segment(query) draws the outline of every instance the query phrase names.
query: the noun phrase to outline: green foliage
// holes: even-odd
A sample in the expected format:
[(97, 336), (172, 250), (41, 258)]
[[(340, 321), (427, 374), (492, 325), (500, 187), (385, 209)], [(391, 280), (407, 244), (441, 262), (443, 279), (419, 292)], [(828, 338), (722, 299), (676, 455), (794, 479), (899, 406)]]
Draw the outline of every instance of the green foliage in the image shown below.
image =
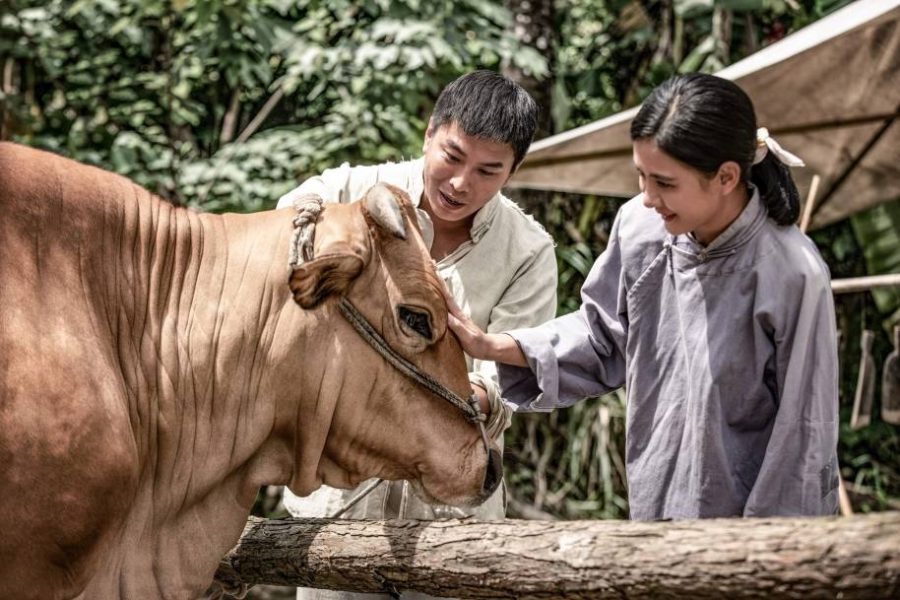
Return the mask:
[[(301, 179), (344, 161), (368, 163), (417, 155), (430, 107), (444, 83), (476, 67), (497, 68), (503, 61), (535, 74), (546, 74), (546, 61), (534, 51), (521, 46), (509, 32), (510, 14), (492, 1), (348, 0), (198, 0), (51, 1), (15, 0), (0, 22), (0, 58), (10, 72), (11, 85), (4, 89), (2, 135), (118, 171), (172, 200), (209, 210), (249, 211), (272, 207), (279, 196)], [(246, 141), (238, 135), (261, 114), (264, 126)]]
[(518, 415), (508, 433), (505, 453), (507, 482), (515, 497), (537, 509), (567, 519), (590, 518), (627, 518), (627, 501), (623, 492), (625, 485), (624, 445), (625, 395), (622, 389), (601, 398), (581, 402), (566, 410), (546, 414)]
[(265, 2), (200, 2), (187, 9), (187, 3), (143, 0), (55, 2), (14, 2), (15, 11), (3, 19), (2, 52), (12, 72), (14, 93), (5, 98), (4, 108), (16, 115), (12, 127), (13, 139), (60, 152), (77, 159), (114, 169), (179, 202), (181, 171), (187, 164), (210, 155), (218, 148), (219, 129), (228, 103), (222, 103), (240, 90), (241, 100), (252, 105), (261, 99), (273, 75), (269, 61), (272, 35), (279, 25)]
[(871, 425), (863, 429), (854, 431), (848, 426), (850, 403), (845, 403), (842, 411), (840, 455), (841, 470), (856, 511), (863, 512), (900, 509), (900, 471), (896, 458), (900, 452), (900, 434), (897, 427), (878, 420), (876, 415)]
[(561, 41), (557, 54), (556, 81), (554, 88), (554, 123), (559, 131), (590, 122), (637, 104), (657, 85), (675, 73), (696, 71), (713, 72), (748, 55), (846, 4), (851, 0), (560, 0), (557, 4), (559, 33)]
[[(873, 275), (895, 273), (900, 273), (900, 199), (890, 203), (879, 205), (863, 213), (853, 216), (850, 220), (858, 240), (867, 240), (862, 246), (862, 252), (866, 262), (867, 273)], [(884, 330), (889, 333), (895, 324), (900, 324), (900, 288), (884, 288), (872, 291), (873, 298), (880, 313), (890, 315), (884, 322)]]

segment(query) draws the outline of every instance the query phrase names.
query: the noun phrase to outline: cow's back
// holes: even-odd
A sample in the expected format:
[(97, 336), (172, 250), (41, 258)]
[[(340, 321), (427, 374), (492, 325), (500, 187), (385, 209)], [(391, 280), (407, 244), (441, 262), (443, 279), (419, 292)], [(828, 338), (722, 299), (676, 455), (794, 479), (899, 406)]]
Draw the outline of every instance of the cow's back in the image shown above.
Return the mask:
[(124, 179), (51, 154), (3, 142), (0, 146), (0, 489), (0, 597), (65, 597), (79, 592), (87, 582), (103, 547), (114, 544), (136, 490), (138, 465), (132, 430), (112, 333), (117, 316), (104, 310), (102, 298), (116, 273), (108, 271), (111, 247), (122, 225), (106, 219), (105, 205), (114, 195), (134, 193), (137, 187)]

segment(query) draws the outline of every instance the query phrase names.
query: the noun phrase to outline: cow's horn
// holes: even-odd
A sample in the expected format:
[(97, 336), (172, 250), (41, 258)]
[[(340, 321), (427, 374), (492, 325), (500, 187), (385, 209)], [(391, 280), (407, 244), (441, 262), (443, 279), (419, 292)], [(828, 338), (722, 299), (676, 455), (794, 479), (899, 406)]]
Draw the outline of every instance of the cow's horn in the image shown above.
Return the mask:
[(393, 191), (384, 184), (376, 184), (368, 190), (363, 200), (366, 209), (376, 223), (398, 238), (406, 239), (406, 230), (402, 210)]

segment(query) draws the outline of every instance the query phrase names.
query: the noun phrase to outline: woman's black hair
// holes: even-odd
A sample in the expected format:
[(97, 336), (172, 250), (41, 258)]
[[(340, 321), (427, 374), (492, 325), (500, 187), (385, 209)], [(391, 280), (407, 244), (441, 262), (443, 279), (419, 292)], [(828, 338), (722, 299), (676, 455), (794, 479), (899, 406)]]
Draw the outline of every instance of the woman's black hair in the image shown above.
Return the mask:
[(788, 168), (770, 151), (759, 164), (753, 164), (757, 143), (757, 124), (752, 102), (745, 92), (733, 82), (707, 74), (693, 73), (672, 77), (654, 89), (646, 99), (631, 124), (631, 141), (651, 139), (668, 155), (708, 175), (715, 174), (723, 163), (733, 161), (740, 166), (742, 181), (750, 181), (756, 186), (770, 217), (781, 226), (795, 223), (799, 214), (800, 198)]

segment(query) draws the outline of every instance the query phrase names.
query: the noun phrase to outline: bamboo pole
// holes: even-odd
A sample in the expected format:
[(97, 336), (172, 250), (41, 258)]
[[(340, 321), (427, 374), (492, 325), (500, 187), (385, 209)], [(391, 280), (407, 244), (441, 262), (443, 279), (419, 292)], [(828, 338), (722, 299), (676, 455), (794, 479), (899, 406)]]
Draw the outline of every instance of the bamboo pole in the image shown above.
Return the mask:
[(900, 273), (889, 274), (832, 280), (831, 285), (833, 294), (849, 293), (867, 291), (874, 289), (886, 287), (900, 286)]
[(820, 176), (816, 173), (812, 179), (806, 201), (803, 206), (803, 210), (799, 226), (800, 230), (805, 233), (809, 225), (815, 204), (818, 189), (820, 181)]

